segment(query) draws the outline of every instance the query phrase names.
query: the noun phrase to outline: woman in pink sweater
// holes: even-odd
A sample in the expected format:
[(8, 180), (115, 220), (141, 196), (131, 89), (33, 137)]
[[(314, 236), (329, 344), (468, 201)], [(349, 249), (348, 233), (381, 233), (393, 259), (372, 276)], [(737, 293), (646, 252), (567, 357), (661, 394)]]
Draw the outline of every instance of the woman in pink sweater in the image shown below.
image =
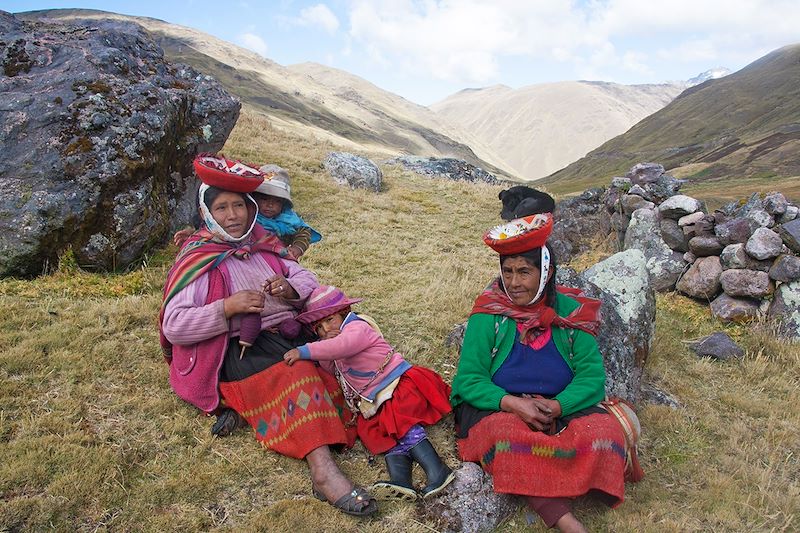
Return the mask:
[(430, 442), (422, 426), (434, 424), (451, 411), (449, 400), (450, 388), (437, 373), (427, 368), (411, 365), (387, 343), (378, 329), (368, 317), (351, 312), (350, 305), (362, 300), (347, 298), (341, 290), (332, 286), (320, 286), (310, 294), (304, 310), (296, 319), (301, 323), (311, 325), (321, 340), (301, 345), (286, 352), (284, 359), (289, 366), (304, 360), (318, 361), (322, 367), (338, 378), (360, 439), (371, 454), (384, 453), (390, 480), (376, 483), (372, 489), (387, 498), (413, 500), (419, 496), (411, 480), (412, 460), (416, 460), (424, 469), (428, 484), (418, 492), (424, 499), (436, 495), (455, 479), (452, 470), (443, 463)]
[[(376, 501), (362, 488), (355, 488), (334, 462), (329, 449), (330, 445), (353, 445), (355, 433), (346, 428), (339, 414), (343, 406), (341, 390), (335, 380), (308, 361), (290, 368), (281, 363), (284, 352), (305, 341), (295, 318), (309, 294), (318, 286), (315, 276), (294, 262), (281, 259), (277, 254), (283, 244), (255, 223), (257, 205), (249, 194), (224, 190), (203, 184), (199, 192), (199, 203), (205, 226), (185, 242), (168, 276), (160, 318), (162, 348), (170, 368), (170, 383), (177, 395), (207, 413), (219, 415), (214, 434), (225, 435), (240, 425), (250, 425), (261, 444), (279, 454), (305, 459), (309, 465), (315, 494), (348, 514), (369, 515), (377, 511)], [(254, 315), (260, 330), (251, 346), (243, 353), (239, 341), (245, 319)]]

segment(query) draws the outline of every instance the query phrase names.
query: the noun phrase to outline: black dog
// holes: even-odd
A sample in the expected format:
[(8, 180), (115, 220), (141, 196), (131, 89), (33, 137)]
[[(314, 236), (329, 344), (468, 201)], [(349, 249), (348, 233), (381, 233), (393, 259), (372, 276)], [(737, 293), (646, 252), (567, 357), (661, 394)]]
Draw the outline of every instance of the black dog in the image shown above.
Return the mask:
[(555, 205), (554, 199), (548, 194), (526, 186), (515, 186), (500, 192), (498, 196), (503, 204), (503, 208), (500, 214), (501, 218), (507, 221), (535, 214), (553, 212)]

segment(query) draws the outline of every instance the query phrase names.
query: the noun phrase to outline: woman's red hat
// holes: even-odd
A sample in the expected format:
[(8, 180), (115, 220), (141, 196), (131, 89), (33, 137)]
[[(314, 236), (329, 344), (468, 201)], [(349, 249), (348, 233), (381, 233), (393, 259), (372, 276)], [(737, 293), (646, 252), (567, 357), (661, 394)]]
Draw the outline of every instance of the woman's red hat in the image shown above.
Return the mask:
[(484, 234), (483, 239), (486, 244), (501, 255), (513, 255), (523, 253), (544, 246), (553, 229), (553, 217), (551, 213), (540, 213), (512, 220), (491, 229)]
[(251, 193), (264, 181), (264, 174), (255, 167), (238, 161), (229, 160), (220, 154), (202, 153), (196, 156), (193, 162), (195, 172), (200, 180), (206, 184), (223, 190), (242, 193)]

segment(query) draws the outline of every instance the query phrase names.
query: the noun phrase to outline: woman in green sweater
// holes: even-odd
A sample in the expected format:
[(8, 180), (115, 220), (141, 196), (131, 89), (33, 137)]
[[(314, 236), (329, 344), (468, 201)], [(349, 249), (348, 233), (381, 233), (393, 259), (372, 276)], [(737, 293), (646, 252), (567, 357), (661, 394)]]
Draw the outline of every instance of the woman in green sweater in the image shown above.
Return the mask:
[(545, 243), (553, 226), (550, 213), (521, 218), (487, 232), (484, 242), (500, 253), (500, 277), (477, 298), (469, 318), (451, 398), (456, 417), (458, 444), (462, 460), (478, 462), (493, 477), (495, 492), (522, 495), (548, 526), (565, 531), (586, 531), (572, 513), (570, 499), (592, 492), (613, 507), (624, 498), (625, 440), (619, 424), (597, 404), (604, 399), (605, 374), (603, 360), (594, 337), (598, 327), (599, 302), (573, 290), (555, 286), (555, 264)]

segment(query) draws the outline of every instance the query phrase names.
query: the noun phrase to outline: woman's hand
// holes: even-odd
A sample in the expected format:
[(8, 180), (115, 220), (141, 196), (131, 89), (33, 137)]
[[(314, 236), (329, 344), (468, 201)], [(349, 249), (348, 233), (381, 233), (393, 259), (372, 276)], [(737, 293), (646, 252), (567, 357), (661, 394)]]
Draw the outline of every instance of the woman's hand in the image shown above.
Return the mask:
[(303, 255), (304, 251), (299, 247), (295, 245), (289, 245), (288, 248), (289, 255), (294, 259), (297, 260)]
[(267, 279), (264, 284), (263, 287), (264, 292), (274, 297), (286, 299), (297, 299), (299, 296), (292, 286), (288, 282), (284, 276), (280, 275), (276, 275)]
[(510, 412), (517, 415), (527, 424), (536, 430), (543, 431), (547, 430), (554, 419), (549, 409), (540, 399), (531, 397), (519, 397), (511, 395), (507, 395), (502, 398), (500, 406), (503, 411)]
[(261, 313), (264, 308), (264, 293), (254, 290), (243, 290), (237, 292), (223, 300), (224, 313), (227, 319), (236, 314), (243, 313)]
[(561, 405), (558, 400), (545, 398), (539, 395), (533, 395), (532, 398), (537, 401), (540, 406), (546, 411), (544, 412), (549, 412), (553, 420), (560, 417), (562, 413)]
[(297, 361), (300, 360), (300, 353), (298, 349), (294, 348), (284, 354), (283, 357), (284, 361), (290, 366)]

